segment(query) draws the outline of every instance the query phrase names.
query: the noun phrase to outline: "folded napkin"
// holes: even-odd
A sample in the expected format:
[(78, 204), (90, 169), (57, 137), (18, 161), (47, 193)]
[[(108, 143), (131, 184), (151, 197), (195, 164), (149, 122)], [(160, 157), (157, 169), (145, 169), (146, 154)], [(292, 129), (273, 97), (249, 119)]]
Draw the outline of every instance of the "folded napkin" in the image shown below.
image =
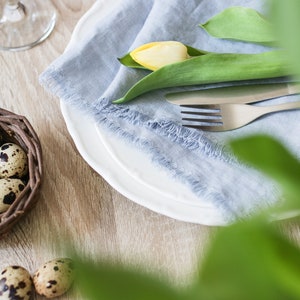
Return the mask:
[[(255, 133), (266, 133), (276, 137), (299, 156), (300, 142), (299, 136), (300, 128), (300, 111), (294, 111), (274, 114), (235, 131), (219, 133), (209, 133), (182, 127), (179, 108), (166, 102), (163, 95), (168, 92), (180, 89), (165, 89), (147, 93), (126, 104), (114, 105), (111, 101), (120, 98), (131, 86), (149, 72), (144, 70), (129, 69), (121, 65), (117, 59), (142, 44), (155, 41), (175, 40), (200, 49), (217, 52), (256, 53), (268, 50), (264, 47), (247, 43), (222, 40), (211, 37), (198, 26), (217, 13), (230, 6), (247, 6), (264, 13), (266, 9), (262, 1), (230, 0), (226, 1), (212, 0), (121, 0), (112, 11), (104, 16), (82, 41), (55, 60), (40, 77), (41, 84), (49, 91), (70, 105), (75, 106), (85, 114), (89, 115), (98, 123), (102, 130), (107, 130), (141, 151), (159, 168), (167, 170), (174, 180), (183, 183), (202, 199), (213, 204), (223, 215), (226, 222), (231, 222), (241, 217), (251, 214), (259, 209), (280, 202), (280, 193), (273, 182), (251, 168), (240, 163), (228, 150), (226, 144), (228, 139)], [(294, 97), (290, 96), (270, 101), (273, 103), (289, 101)], [(99, 0), (105, 6), (106, 0)], [(203, 85), (196, 88), (208, 88)]]

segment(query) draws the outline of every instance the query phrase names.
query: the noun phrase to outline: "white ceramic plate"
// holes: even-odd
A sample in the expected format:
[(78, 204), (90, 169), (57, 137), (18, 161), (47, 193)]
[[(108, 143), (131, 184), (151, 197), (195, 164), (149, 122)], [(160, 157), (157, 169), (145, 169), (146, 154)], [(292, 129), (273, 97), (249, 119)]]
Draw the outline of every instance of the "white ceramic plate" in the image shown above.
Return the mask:
[[(108, 136), (106, 132), (100, 130), (95, 123), (95, 122), (67, 104), (61, 102), (61, 109), (68, 129), (74, 141), (79, 152), (86, 162), (110, 184), (114, 188), (129, 199), (158, 213), (183, 221), (208, 225), (225, 225), (225, 220), (216, 208), (211, 204), (203, 202), (192, 193), (183, 185), (168, 176), (165, 171), (152, 164), (146, 154), (140, 152), (116, 137)], [(68, 47), (72, 47), (73, 43), (78, 42), (95, 24), (100, 18), (109, 13), (120, 0), (103, 5), (102, 1), (97, 1), (93, 6), (82, 18), (78, 23), (75, 29)]]

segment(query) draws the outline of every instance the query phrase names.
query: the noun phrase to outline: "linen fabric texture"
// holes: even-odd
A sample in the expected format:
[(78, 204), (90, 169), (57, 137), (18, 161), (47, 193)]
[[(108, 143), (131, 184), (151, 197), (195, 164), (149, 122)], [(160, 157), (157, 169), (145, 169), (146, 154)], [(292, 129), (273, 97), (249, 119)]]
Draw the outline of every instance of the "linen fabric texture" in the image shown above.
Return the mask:
[[(253, 8), (264, 14), (267, 9), (263, 1), (177, 0), (122, 0), (94, 26), (76, 46), (68, 49), (49, 66), (40, 76), (40, 81), (43, 86), (61, 100), (90, 116), (104, 130), (109, 131), (133, 147), (145, 153), (145, 157), (153, 162), (157, 168), (162, 168), (174, 178), (174, 187), (178, 181), (187, 186), (202, 201), (211, 202), (222, 214), (228, 223), (252, 214), (258, 210), (281, 202), (281, 196), (274, 183), (252, 168), (241, 163), (231, 154), (227, 144), (230, 139), (258, 133), (268, 134), (280, 140), (299, 157), (300, 111), (291, 111), (270, 115), (235, 131), (211, 133), (183, 127), (179, 107), (168, 103), (164, 97), (165, 93), (183, 90), (187, 88), (170, 88), (146, 93), (125, 104), (112, 104), (112, 101), (122, 97), (128, 89), (140, 79), (150, 72), (146, 70), (130, 69), (120, 64), (117, 59), (142, 44), (155, 41), (174, 40), (203, 50), (224, 53), (257, 53), (270, 50), (263, 46), (247, 43), (219, 39), (209, 36), (199, 25), (229, 6), (243, 6)], [(271, 100), (266, 104), (272, 104), (294, 100), (294, 95)], [(205, 89), (225, 84), (193, 86), (187, 89)], [(107, 1), (99, 0), (102, 4), (104, 8)]]

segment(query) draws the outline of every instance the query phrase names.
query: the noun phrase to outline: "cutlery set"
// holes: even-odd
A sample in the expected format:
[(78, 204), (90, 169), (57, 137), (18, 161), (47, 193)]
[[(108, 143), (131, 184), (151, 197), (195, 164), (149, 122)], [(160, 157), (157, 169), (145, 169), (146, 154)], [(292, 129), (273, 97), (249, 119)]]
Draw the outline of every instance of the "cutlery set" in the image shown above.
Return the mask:
[(236, 129), (246, 125), (264, 115), (271, 113), (296, 109), (300, 109), (300, 101), (297, 101), (270, 106), (257, 106), (252, 104), (258, 102), (272, 99), (283, 96), (292, 95), (300, 93), (300, 83), (282, 83), (278, 84), (266, 84), (248, 85), (218, 88), (203, 90), (172, 93), (164, 95), (170, 103), (181, 106), (183, 126), (195, 128), (207, 131), (224, 131)]

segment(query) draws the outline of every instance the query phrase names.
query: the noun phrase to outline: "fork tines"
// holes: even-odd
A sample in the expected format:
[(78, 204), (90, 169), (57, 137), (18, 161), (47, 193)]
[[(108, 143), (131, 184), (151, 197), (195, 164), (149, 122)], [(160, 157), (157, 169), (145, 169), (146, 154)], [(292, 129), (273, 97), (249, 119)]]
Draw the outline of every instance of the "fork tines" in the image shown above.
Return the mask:
[(220, 105), (216, 104), (214, 105), (181, 105), (182, 110), (181, 111), (183, 123), (183, 126), (193, 128), (195, 128), (207, 131), (217, 131), (221, 130), (222, 126), (222, 119), (221, 114)]

